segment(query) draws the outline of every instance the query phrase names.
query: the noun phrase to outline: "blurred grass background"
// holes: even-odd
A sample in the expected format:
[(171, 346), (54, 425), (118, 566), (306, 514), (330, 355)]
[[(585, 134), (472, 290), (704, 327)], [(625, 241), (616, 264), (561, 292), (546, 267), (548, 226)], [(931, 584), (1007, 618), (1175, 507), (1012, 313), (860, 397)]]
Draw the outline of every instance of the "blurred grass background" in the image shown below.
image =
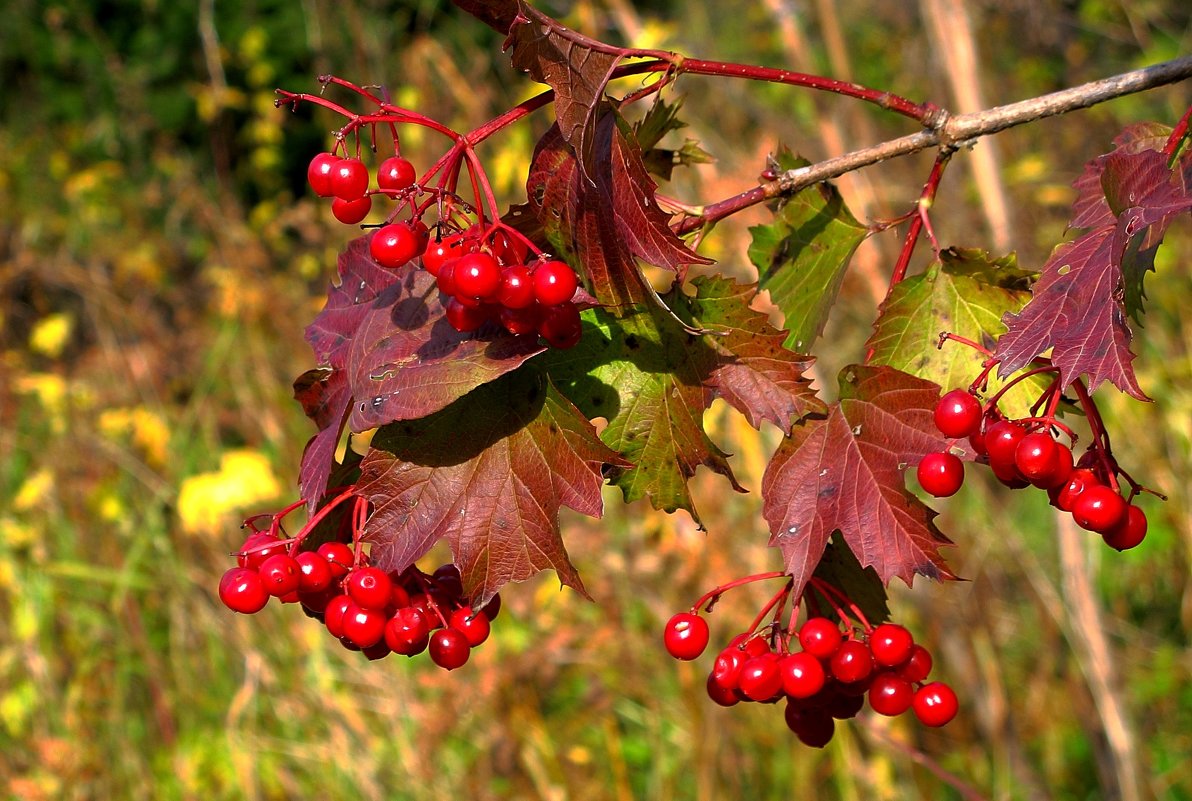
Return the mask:
[[(975, 480), (942, 507), (962, 585), (892, 587), (893, 612), (937, 653), (936, 674), (959, 688), (963, 713), (942, 732), (862, 714), (821, 753), (798, 746), (774, 707), (718, 709), (702, 696), (706, 663), (675, 665), (658, 646), (661, 622), (713, 584), (775, 566), (755, 495), (738, 496), (704, 473), (694, 483), (709, 533), (609, 495), (605, 521), (565, 514), (565, 537), (597, 605), (558, 590), (552, 575), (508, 590), (494, 638), (450, 676), (420, 660), (370, 663), (344, 650), (295, 609), (274, 604), (254, 618), (233, 617), (215, 598), (216, 581), (239, 542), (238, 517), (291, 498), (309, 424), (290, 397), (290, 380), (311, 364), (301, 332), (321, 303), (337, 250), (351, 237), (303, 188), (305, 164), (337, 123), (328, 116), (275, 111), (272, 89), (312, 90), (321, 71), (387, 86), (397, 100), (466, 130), (532, 91), (508, 70), (497, 36), (444, 2), (363, 0), (245, 3), (9, 0), (0, 34), (0, 562), (0, 792), (19, 799), (440, 799), (987, 798), (996, 799), (1192, 798), (1192, 525), (1192, 333), (1184, 323), (1192, 292), (1192, 225), (1176, 225), (1162, 251), (1135, 364), (1154, 405), (1100, 393), (1124, 466), (1172, 496), (1167, 504), (1144, 500), (1152, 531), (1140, 549), (1122, 556), (1057, 522), (1039, 493), (1010, 493)], [(732, 7), (714, 2), (583, 0), (545, 7), (587, 33), (616, 41), (828, 73), (964, 110), (1023, 98), (1189, 52), (1190, 7), (1175, 0), (1033, 2), (764, 0)], [(1175, 121), (1192, 96), (1184, 84), (1004, 133), (953, 161), (932, 217), (943, 243), (1018, 251), (1023, 265), (1037, 267), (1064, 232), (1072, 177), (1129, 121)], [(690, 130), (719, 160), (666, 190), (689, 200), (715, 200), (748, 185), (780, 140), (813, 159), (910, 131), (904, 122), (851, 102), (783, 88), (683, 79)], [(858, 356), (899, 243), (891, 234), (863, 245), (818, 353), (823, 377)], [(842, 190), (860, 218), (894, 217), (916, 198), (931, 161), (928, 153), (843, 178)], [(549, 122), (544, 115), (486, 145), (483, 153), (505, 198), (515, 197), (533, 141)], [(717, 407), (708, 418), (746, 485), (756, 488), (774, 435), (751, 436), (739, 418)], [(761, 211), (723, 225), (703, 245), (729, 269), (748, 276), (746, 227), (765, 218)], [(712, 625), (722, 641), (745, 625), (761, 599), (746, 591), (719, 606)], [(411, 132), (403, 145), (425, 165), (442, 144)]]

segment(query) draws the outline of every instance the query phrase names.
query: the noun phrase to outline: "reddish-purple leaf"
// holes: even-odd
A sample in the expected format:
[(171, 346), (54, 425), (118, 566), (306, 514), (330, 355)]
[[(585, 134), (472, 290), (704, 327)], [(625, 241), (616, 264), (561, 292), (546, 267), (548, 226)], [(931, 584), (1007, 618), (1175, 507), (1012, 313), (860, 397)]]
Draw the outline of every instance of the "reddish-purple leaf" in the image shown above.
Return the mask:
[(307, 503), (309, 511), (313, 512), (327, 489), (327, 482), (334, 466), (334, 457), (347, 415), (351, 398), (344, 370), (325, 367), (307, 371), (294, 381), (294, 394), (306, 413), (317, 424), (319, 431), (306, 443), (300, 467), (299, 482), (301, 496)]
[(337, 267), (339, 281), (329, 287), (327, 300), (323, 309), (305, 331), (306, 339), (314, 351), (318, 363), (341, 367), (346, 365), (348, 348), (363, 319), (380, 294), (398, 280), (395, 273), (380, 266), (369, 256), (369, 237), (361, 237), (351, 241), (339, 256)]
[(1149, 150), (1160, 151), (1172, 129), (1157, 123), (1140, 123), (1125, 128), (1114, 140), (1115, 149), (1109, 154), (1098, 157), (1087, 162), (1081, 175), (1072, 183), (1078, 194), (1072, 208), (1072, 216), (1068, 228), (1090, 228), (1114, 224), (1115, 217), (1106, 198), (1106, 190), (1102, 183), (1106, 159), (1113, 155), (1134, 154)]
[(841, 372), (840, 399), (830, 407), (827, 417), (806, 418), (793, 428), (791, 436), (780, 445), (762, 479), (763, 513), (771, 528), (771, 544), (781, 549), (786, 569), (794, 577), (796, 594), (801, 591), (816, 567), (833, 532), (839, 530), (862, 567), (873, 567), (886, 584), (897, 576), (910, 584), (916, 573), (940, 580), (953, 578), (938, 549), (949, 542), (933, 523), (934, 513), (905, 488), (903, 473), (929, 452), (941, 450), (946, 442), (934, 427), (933, 410), (939, 396), (938, 386), (887, 367), (848, 366)]
[(357, 492), (375, 505), (364, 532), (374, 563), (387, 570), (404, 570), (441, 539), (448, 541), (462, 575), (465, 591), (475, 607), (482, 605), (507, 582), (524, 580), (544, 569), (554, 569), (563, 583), (586, 595), (583, 585), (562, 544), (557, 513), (562, 505), (595, 517), (602, 515), (602, 465), (625, 463), (599, 440), (590, 422), (538, 372), (527, 368), (486, 384), (443, 410), (424, 419), (394, 423), (379, 430), (363, 463)]
[(503, 34), (507, 34), (517, 17), (519, 10), (519, 3), (515, 0), (452, 0), (456, 6)]

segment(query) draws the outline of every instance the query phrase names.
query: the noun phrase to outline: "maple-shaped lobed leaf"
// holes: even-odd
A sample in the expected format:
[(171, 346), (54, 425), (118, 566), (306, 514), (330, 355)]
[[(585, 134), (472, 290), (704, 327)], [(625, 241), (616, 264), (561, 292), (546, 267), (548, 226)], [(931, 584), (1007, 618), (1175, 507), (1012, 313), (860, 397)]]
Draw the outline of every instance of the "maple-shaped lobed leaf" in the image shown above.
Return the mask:
[(346, 420), (351, 397), (344, 370), (327, 367), (310, 369), (294, 381), (294, 395), (319, 430), (305, 445), (299, 472), (300, 497), (307, 502), (309, 512), (313, 514), (328, 485), (328, 480), (335, 465), (334, 457)]
[(454, 4), (462, 10), (483, 22), (502, 34), (507, 34), (517, 18), (520, 9), (518, 0), (453, 0)]
[(625, 462), (599, 440), (591, 423), (536, 369), (530, 365), (480, 387), (439, 412), (422, 419), (392, 423), (379, 429), (363, 462), (356, 491), (375, 505), (362, 538), (372, 544), (372, 561), (385, 570), (405, 570), (442, 538), (450, 545), (467, 593), (474, 606), (484, 605), (506, 582), (524, 580), (543, 570), (554, 569), (563, 583), (586, 595), (585, 589), (565, 550), (559, 531), (558, 511), (563, 505), (598, 518), (602, 513), (602, 466)]
[(680, 130), (687, 126), (677, 116), (683, 102), (668, 104), (656, 96), (655, 102), (642, 118), (632, 126), (634, 137), (643, 153), (643, 163), (649, 173), (669, 182), (675, 167), (714, 162), (714, 158), (699, 146), (698, 141), (688, 138), (679, 149), (663, 148), (658, 146), (661, 140), (670, 132)]
[[(753, 239), (748, 256), (758, 270), (760, 288), (769, 291), (771, 300), (784, 312), (788, 346), (800, 351), (808, 351), (822, 331), (840, 288), (847, 267), (856, 249), (869, 233), (869, 229), (858, 222), (844, 204), (840, 195), (830, 184), (822, 183), (803, 190), (792, 197), (781, 201), (774, 207), (775, 222), (750, 228)], [(785, 170), (808, 164), (785, 149), (778, 154), (777, 161), (781, 169)]]
[[(1086, 163), (1082, 172), (1072, 185), (1077, 191), (1077, 197), (1073, 204), (1069, 228), (1091, 228), (1115, 222), (1115, 216), (1106, 198), (1106, 191), (1102, 182), (1106, 156), (1099, 156)], [(1145, 122), (1128, 126), (1113, 140), (1114, 148), (1111, 154), (1136, 154), (1147, 150), (1161, 151), (1172, 129), (1159, 123)]]
[[(885, 365), (939, 384), (944, 390), (967, 387), (980, 371), (985, 357), (969, 347), (953, 342), (937, 347), (939, 334), (946, 331), (990, 347), (1005, 330), (1002, 318), (1006, 313), (1019, 311), (1030, 298), (1029, 287), (1035, 275), (1018, 268), (1014, 254), (996, 259), (981, 250), (947, 249), (922, 273), (908, 278), (894, 286), (882, 304), (867, 346), (873, 353), (868, 363)], [(1015, 385), (998, 402), (1002, 411), (1013, 418), (1029, 416), (1029, 408), (1045, 388), (1048, 379), (1039, 375)], [(997, 392), (1004, 383), (991, 379), (987, 392)]]
[(862, 567), (872, 567), (884, 583), (898, 577), (911, 584), (915, 573), (938, 579), (954, 578), (938, 550), (949, 541), (932, 522), (936, 514), (906, 489), (903, 474), (927, 453), (943, 449), (945, 442), (934, 426), (933, 409), (940, 395), (937, 385), (884, 366), (848, 366), (841, 371), (839, 400), (832, 404), (826, 417), (804, 418), (778, 448), (762, 479), (763, 513), (771, 529), (770, 544), (781, 549), (786, 570), (794, 577), (796, 593), (801, 592), (816, 568), (834, 531), (838, 530)]

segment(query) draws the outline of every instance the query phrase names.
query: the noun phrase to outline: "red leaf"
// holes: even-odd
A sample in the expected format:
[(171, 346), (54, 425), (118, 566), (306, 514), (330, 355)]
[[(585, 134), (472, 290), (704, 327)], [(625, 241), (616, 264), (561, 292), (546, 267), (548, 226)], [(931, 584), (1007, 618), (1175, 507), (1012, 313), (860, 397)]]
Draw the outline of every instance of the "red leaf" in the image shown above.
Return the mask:
[(452, 0), (456, 6), (503, 34), (507, 34), (517, 17), (519, 10), (519, 3), (515, 0)]
[(1109, 154), (1098, 157), (1087, 162), (1082, 173), (1072, 184), (1077, 191), (1077, 198), (1073, 205), (1069, 228), (1091, 228), (1113, 223), (1116, 219), (1106, 199), (1106, 191), (1102, 184), (1106, 159), (1113, 155), (1134, 154), (1149, 150), (1158, 151), (1162, 149), (1170, 132), (1171, 128), (1155, 123), (1140, 123), (1126, 128), (1114, 140), (1115, 149)]
[(380, 266), (369, 256), (369, 237), (360, 237), (350, 242), (344, 252), (339, 254), (337, 269), (339, 281), (329, 287), (327, 300), (323, 309), (306, 329), (305, 336), (314, 351), (318, 363), (341, 367), (346, 364), (348, 347), (363, 319), (379, 295), (398, 280), (395, 273)]
[(334, 466), (334, 457), (343, 429), (351, 399), (344, 371), (333, 368), (316, 368), (306, 372), (294, 382), (295, 397), (302, 405), (306, 413), (320, 429), (306, 444), (301, 462), (299, 484), (301, 497), (307, 502), (308, 508), (312, 513), (327, 489), (327, 482)]
[(402, 570), (422, 556), (440, 539), (448, 541), (463, 578), (465, 591), (474, 606), (481, 606), (507, 582), (524, 580), (545, 569), (554, 569), (563, 583), (586, 595), (584, 587), (565, 550), (559, 533), (558, 512), (563, 505), (597, 518), (603, 513), (601, 465), (625, 463), (598, 440), (593, 426), (538, 371), (526, 369), (486, 384), (438, 413), (424, 419), (391, 424), (378, 431), (363, 464), (357, 492), (375, 505), (363, 536), (372, 545), (372, 560), (385, 570)]
[(938, 551), (948, 541), (932, 522), (936, 514), (906, 489), (902, 473), (929, 452), (941, 450), (945, 443), (933, 423), (933, 409), (940, 395), (938, 386), (890, 368), (851, 366), (842, 370), (840, 400), (830, 407), (827, 418), (808, 418), (797, 424), (775, 454), (762, 480), (763, 512), (771, 528), (771, 544), (782, 550), (786, 570), (793, 576), (797, 595), (815, 570), (834, 531), (838, 529), (863, 568), (872, 566), (885, 584), (897, 576), (910, 584), (915, 573), (938, 579), (955, 578)]

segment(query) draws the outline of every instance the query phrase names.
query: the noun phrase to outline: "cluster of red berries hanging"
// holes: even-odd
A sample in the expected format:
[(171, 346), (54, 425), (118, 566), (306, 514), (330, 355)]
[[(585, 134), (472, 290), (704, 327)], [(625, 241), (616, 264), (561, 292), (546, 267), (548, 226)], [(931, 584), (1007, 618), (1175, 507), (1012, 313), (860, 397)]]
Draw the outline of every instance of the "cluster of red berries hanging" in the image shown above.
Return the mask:
[[(252, 615), (264, 608), (272, 597), (283, 603), (299, 603), (306, 615), (319, 621), (349, 650), (362, 651), (371, 661), (395, 653), (411, 657), (428, 650), (432, 661), (448, 671), (467, 663), (472, 649), (485, 642), (500, 608), (499, 595), (479, 610), (474, 610), (463, 596), (460, 575), (454, 564), (443, 565), (429, 575), (413, 566), (402, 572), (387, 572), (370, 564), (356, 535), (351, 545), (338, 541), (323, 542), (316, 550), (300, 550), (313, 525), (309, 523), (295, 538), (281, 537), (280, 519), (301, 504), (296, 504), (275, 515), (264, 516), (271, 522), (266, 530), (255, 529), (257, 517), (245, 522), (250, 533), (236, 554), (237, 566), (225, 571), (219, 585), (219, 598), (230, 610)], [(355, 532), (366, 514), (365, 500), (356, 498), (357, 509), (352, 517)], [(328, 507), (345, 501), (351, 492), (341, 495)]]
[[(1107, 435), (1093, 401), (1079, 380), (1073, 385), (1093, 431), (1093, 441), (1077, 462), (1072, 455), (1077, 436), (1054, 416), (1061, 396), (1057, 382), (1053, 382), (1036, 402), (1035, 411), (1046, 405), (1046, 415), (1012, 420), (1000, 411), (998, 401), (1010, 386), (1031, 375), (1056, 371), (1050, 365), (1031, 370), (983, 403), (972, 389), (954, 389), (944, 394), (934, 410), (935, 426), (946, 438), (966, 441), (979, 463), (988, 464), (998, 481), (1015, 490), (1032, 486), (1047, 491), (1051, 505), (1071, 514), (1078, 526), (1101, 535), (1107, 544), (1120, 552), (1138, 546), (1147, 533), (1147, 519), (1143, 510), (1131, 501), (1144, 489), (1123, 472), (1112, 456)], [(925, 455), (916, 469), (920, 487), (937, 498), (954, 495), (964, 483), (964, 465), (959, 457), (948, 451)], [(990, 360), (973, 386), (981, 386), (996, 362)], [(1130, 488), (1129, 497), (1121, 496), (1119, 476), (1124, 477)], [(1071, 445), (1059, 440), (1058, 435), (1064, 435)]]
[[(943, 726), (956, 716), (959, 702), (953, 690), (943, 682), (927, 682), (934, 662), (928, 650), (915, 642), (908, 629), (890, 622), (872, 626), (860, 610), (833, 586), (814, 577), (808, 585), (830, 601), (842, 625), (827, 616), (811, 615), (796, 629), (798, 605), (792, 610), (789, 627), (781, 626), (782, 611), (793, 587), (788, 577), (787, 585), (763, 608), (753, 626), (734, 637), (717, 656), (706, 683), (708, 696), (726, 708), (741, 702), (774, 703), (786, 699), (785, 721), (802, 743), (822, 749), (833, 737), (836, 720), (852, 719), (863, 709), (866, 699), (875, 713), (895, 717), (912, 709), (919, 722), (932, 727)], [(709, 625), (699, 613), (700, 606), (711, 606), (727, 590), (747, 582), (787, 576), (778, 572), (747, 577), (712, 590), (687, 612), (676, 613), (667, 623), (664, 632), (665, 649), (675, 658), (686, 661), (698, 658), (706, 650), (710, 638)], [(761, 621), (776, 607), (773, 623), (759, 628)]]

